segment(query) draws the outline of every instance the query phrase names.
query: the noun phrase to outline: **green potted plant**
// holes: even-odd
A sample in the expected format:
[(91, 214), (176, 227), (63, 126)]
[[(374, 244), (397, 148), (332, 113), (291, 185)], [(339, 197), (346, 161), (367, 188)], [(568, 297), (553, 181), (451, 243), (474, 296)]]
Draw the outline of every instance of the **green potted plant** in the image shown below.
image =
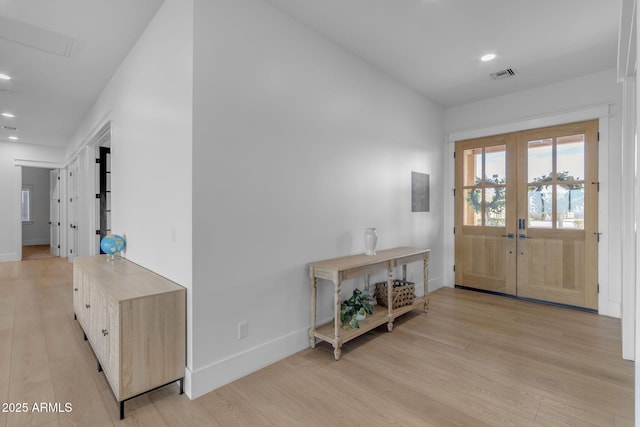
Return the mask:
[(373, 314), (373, 306), (367, 302), (367, 298), (359, 289), (355, 289), (351, 297), (341, 303), (341, 308), (340, 317), (342, 326), (345, 330), (350, 328), (359, 328), (359, 320), (363, 320), (366, 316), (366, 314)]

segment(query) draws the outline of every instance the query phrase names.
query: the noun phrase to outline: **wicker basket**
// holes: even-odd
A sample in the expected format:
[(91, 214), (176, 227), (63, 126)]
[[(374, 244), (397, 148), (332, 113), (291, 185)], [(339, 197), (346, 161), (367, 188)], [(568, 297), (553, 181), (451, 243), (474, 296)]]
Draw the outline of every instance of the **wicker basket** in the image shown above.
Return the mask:
[[(393, 309), (413, 304), (415, 297), (415, 283), (403, 280), (393, 280), (392, 307)], [(375, 296), (378, 304), (387, 308), (388, 295), (387, 290), (387, 282), (380, 282), (375, 284)]]

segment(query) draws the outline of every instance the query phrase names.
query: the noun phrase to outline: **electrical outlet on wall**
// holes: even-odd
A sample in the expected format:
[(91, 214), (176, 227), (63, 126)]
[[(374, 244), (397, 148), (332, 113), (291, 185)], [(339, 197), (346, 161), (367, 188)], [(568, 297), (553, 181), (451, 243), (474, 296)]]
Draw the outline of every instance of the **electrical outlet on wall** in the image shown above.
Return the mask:
[(248, 335), (248, 321), (243, 321), (239, 323), (238, 324), (238, 339), (242, 339), (247, 337)]

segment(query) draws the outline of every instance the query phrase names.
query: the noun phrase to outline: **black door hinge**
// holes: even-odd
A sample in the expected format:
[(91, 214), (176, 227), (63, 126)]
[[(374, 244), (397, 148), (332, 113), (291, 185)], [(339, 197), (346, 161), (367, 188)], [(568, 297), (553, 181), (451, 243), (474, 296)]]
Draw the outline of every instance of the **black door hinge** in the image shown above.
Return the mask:
[(454, 150), (453, 157), (455, 160), (456, 158), (456, 153)]
[(597, 284), (597, 291), (598, 295), (600, 291), (600, 286), (601, 285)]
[(600, 182), (598, 181), (594, 182), (592, 182), (592, 185), (597, 185), (597, 192), (601, 191), (600, 190)]
[(99, 236), (100, 234), (100, 230), (96, 230), (96, 236)]
[(597, 238), (597, 241), (599, 244), (600, 240), (600, 236), (604, 233), (595, 232), (597, 233), (593, 233), (595, 234)]
[(598, 132), (597, 135), (597, 140), (600, 141), (600, 132)]
[(57, 180), (60, 180), (60, 176), (59, 177), (58, 175)]
[(96, 199), (100, 199), (100, 194), (96, 194)]
[(457, 233), (456, 232), (456, 227), (454, 227), (453, 230), (453, 234)]
[(454, 187), (453, 191), (453, 195), (455, 198), (456, 194), (456, 190)]
[(453, 265), (453, 266), (453, 270), (455, 273), (456, 269), (455, 265)]
[(60, 245), (57, 245), (57, 248), (60, 249)]
[(96, 158), (95, 161), (96, 159), (96, 164), (100, 164), (101, 163), (100, 158)]

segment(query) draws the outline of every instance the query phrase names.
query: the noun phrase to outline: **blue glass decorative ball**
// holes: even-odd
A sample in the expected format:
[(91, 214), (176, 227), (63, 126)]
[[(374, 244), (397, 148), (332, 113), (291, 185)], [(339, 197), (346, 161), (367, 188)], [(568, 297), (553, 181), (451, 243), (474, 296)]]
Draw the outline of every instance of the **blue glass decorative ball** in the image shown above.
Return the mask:
[(100, 247), (104, 253), (111, 255), (117, 254), (126, 248), (126, 243), (123, 237), (115, 234), (111, 234), (106, 236), (102, 239), (100, 243)]

